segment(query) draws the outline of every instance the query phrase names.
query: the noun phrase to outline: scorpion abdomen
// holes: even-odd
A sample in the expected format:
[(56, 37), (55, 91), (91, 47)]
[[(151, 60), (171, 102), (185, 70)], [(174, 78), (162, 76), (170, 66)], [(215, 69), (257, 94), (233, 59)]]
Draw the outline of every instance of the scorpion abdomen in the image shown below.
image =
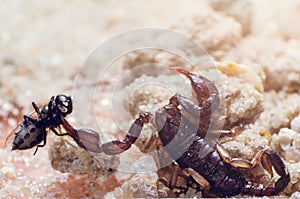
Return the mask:
[(211, 191), (217, 194), (220, 194), (224, 196), (231, 196), (239, 194), (247, 182), (242, 173), (229, 164), (223, 162), (219, 154), (214, 148), (210, 146), (206, 140), (200, 137), (196, 136), (194, 142), (189, 148), (177, 161), (182, 168), (192, 168), (200, 174), (206, 179), (207, 179), (211, 186)]

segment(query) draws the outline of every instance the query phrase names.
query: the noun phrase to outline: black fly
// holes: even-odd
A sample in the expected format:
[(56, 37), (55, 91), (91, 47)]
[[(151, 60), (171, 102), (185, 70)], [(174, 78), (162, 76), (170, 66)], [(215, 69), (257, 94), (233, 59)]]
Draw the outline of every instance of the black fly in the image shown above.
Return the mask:
[[(71, 97), (61, 94), (56, 96), (52, 96), (50, 100), (47, 105), (44, 105), (41, 110), (33, 101), (32, 103), (35, 113), (31, 115), (23, 115), (24, 120), (20, 123), (18, 127), (9, 134), (5, 142), (6, 146), (13, 137), (12, 150), (24, 150), (29, 149), (36, 146), (35, 155), (39, 147), (44, 147), (46, 144), (47, 133), (49, 129), (50, 130), (59, 136), (63, 136), (67, 135), (71, 136), (78, 145), (82, 148), (95, 152), (99, 151), (98, 147), (99, 135), (94, 131), (86, 129), (74, 129), (65, 119), (66, 116), (72, 112), (73, 108), (72, 101)], [(61, 124), (66, 131), (66, 133), (59, 133), (56, 129), (58, 126), (60, 131), (60, 126)], [(44, 142), (41, 144), (42, 140)]]

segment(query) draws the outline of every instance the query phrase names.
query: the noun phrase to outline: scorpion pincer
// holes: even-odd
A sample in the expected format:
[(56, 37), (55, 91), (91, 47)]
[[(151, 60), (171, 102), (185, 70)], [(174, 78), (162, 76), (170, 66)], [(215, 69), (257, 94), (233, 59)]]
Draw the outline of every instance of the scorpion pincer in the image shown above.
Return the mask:
[[(145, 123), (151, 122), (156, 128), (159, 138), (168, 154), (171, 157), (176, 168), (171, 174), (171, 178), (167, 185), (171, 189), (175, 188), (178, 175), (180, 170), (199, 184), (205, 193), (215, 194), (220, 197), (228, 197), (240, 194), (244, 195), (267, 196), (276, 195), (285, 189), (290, 181), (290, 176), (283, 160), (276, 152), (269, 149), (260, 150), (251, 161), (241, 158), (233, 158), (217, 143), (213, 144), (204, 138), (207, 133), (219, 133), (220, 136), (233, 136), (241, 133), (243, 127), (240, 127), (209, 132), (209, 125), (212, 113), (216, 110), (219, 104), (219, 95), (218, 90), (212, 81), (200, 75), (191, 73), (185, 70), (178, 68), (171, 68), (171, 70), (178, 72), (190, 79), (192, 88), (197, 97), (199, 104), (197, 104), (185, 97), (177, 94), (170, 98), (169, 103), (163, 107), (157, 110), (154, 116), (149, 112), (140, 113), (139, 117), (134, 121), (125, 137), (122, 141), (116, 140), (106, 143), (101, 146), (101, 151), (107, 154), (117, 154), (126, 151), (136, 141), (140, 134)], [(260, 161), (264, 169), (273, 176), (272, 167), (277, 172), (280, 177), (276, 182), (269, 185), (260, 184), (247, 181), (242, 170), (253, 168)], [(192, 122), (183, 112), (199, 120), (199, 123)]]

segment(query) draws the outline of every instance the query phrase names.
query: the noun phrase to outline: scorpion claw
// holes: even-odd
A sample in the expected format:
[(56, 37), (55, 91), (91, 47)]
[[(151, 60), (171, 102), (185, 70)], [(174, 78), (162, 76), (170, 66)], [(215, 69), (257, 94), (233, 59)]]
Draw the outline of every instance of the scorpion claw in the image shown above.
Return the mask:
[(149, 123), (152, 117), (152, 114), (148, 112), (144, 112), (146, 113), (140, 113), (139, 116), (134, 122), (131, 126), (125, 137), (123, 141), (118, 140), (114, 140), (110, 142), (106, 143), (101, 146), (101, 151), (108, 155), (114, 155), (119, 154), (127, 150), (131, 147), (131, 145), (135, 143), (135, 142), (139, 136), (145, 123)]
[(262, 154), (261, 159), (261, 164), (264, 169), (272, 176), (270, 177), (273, 177), (272, 164), (270, 157), (270, 154), (269, 156), (267, 152), (266, 154), (266, 151)]
[(281, 157), (275, 152), (267, 149), (268, 150), (263, 151), (262, 155), (261, 156), (261, 163), (264, 169), (269, 172), (272, 177), (273, 177), (273, 173), (272, 168), (273, 167), (276, 172), (280, 177), (275, 183), (265, 187), (264, 185), (260, 184), (255, 185), (250, 182), (247, 183), (242, 192), (245, 194), (247, 194), (259, 196), (269, 196), (277, 194), (285, 189), (290, 181), (290, 175), (287, 168), (284, 163)]
[(272, 166), (273, 166), (275, 170), (278, 174), (278, 175), (282, 177), (290, 175), (288, 173), (288, 171), (283, 161), (279, 155), (275, 152), (271, 150), (265, 150), (262, 156), (262, 165), (273, 177)]

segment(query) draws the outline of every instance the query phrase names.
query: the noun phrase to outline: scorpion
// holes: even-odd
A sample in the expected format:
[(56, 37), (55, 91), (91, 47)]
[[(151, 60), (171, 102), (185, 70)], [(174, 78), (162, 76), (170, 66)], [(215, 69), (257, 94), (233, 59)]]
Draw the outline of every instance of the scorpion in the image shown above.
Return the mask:
[[(68, 123), (65, 117), (72, 112), (72, 102), (70, 97), (63, 95), (59, 95), (52, 97), (48, 104), (40, 110), (34, 102), (32, 104), (38, 116), (24, 115), (24, 121), (20, 124), (18, 129), (13, 131), (8, 137), (8, 141), (14, 134), (13, 150), (17, 149), (24, 150), (36, 146), (36, 152), (39, 147), (43, 147), (46, 143), (46, 129), (49, 129), (59, 136), (63, 136), (67, 135), (72, 137), (78, 146), (86, 150), (99, 153), (103, 152), (108, 155), (112, 155), (119, 154), (127, 150), (135, 143), (142, 131), (144, 124), (152, 123), (156, 130), (163, 147), (163, 151), (158, 151), (159, 160), (165, 159), (162, 155), (165, 151), (173, 161), (174, 170), (172, 172), (169, 182), (164, 182), (170, 189), (174, 189), (181, 169), (187, 177), (191, 177), (203, 189), (203, 193), (210, 193), (215, 194), (221, 197), (228, 197), (240, 194), (244, 195), (267, 196), (276, 195), (285, 189), (290, 181), (290, 175), (286, 166), (282, 159), (276, 152), (269, 149), (263, 149), (258, 152), (251, 161), (241, 158), (232, 158), (219, 143), (205, 139), (207, 133), (219, 134), (219, 136), (235, 136), (242, 132), (243, 127), (239, 126), (229, 129), (211, 130), (208, 126), (212, 125), (219, 127), (219, 122), (225, 118), (221, 118), (215, 122), (213, 120), (213, 114), (218, 108), (220, 102), (218, 89), (213, 82), (201, 75), (192, 73), (180, 68), (174, 67), (170, 69), (185, 76), (190, 80), (192, 88), (198, 100), (198, 104), (180, 94), (176, 94), (169, 99), (169, 104), (159, 109), (153, 114), (146, 112), (140, 113), (138, 118), (134, 120), (123, 140), (115, 140), (99, 145), (100, 138), (98, 133), (92, 130), (86, 129), (76, 129)], [(273, 177), (273, 167), (280, 177), (276, 182), (267, 186), (246, 180), (242, 170), (252, 168), (259, 163), (259, 159), (263, 168)], [(61, 125), (66, 130), (65, 134), (58, 133), (55, 128)], [(41, 145), (38, 144), (43, 141), (45, 142)]]
[[(172, 159), (174, 168), (167, 186), (172, 189), (174, 189), (180, 170), (188, 177), (190, 177), (203, 189), (203, 193), (214, 194), (220, 197), (228, 197), (240, 194), (244, 195), (265, 196), (269, 196), (276, 195), (285, 189), (290, 181), (290, 175), (286, 166), (282, 159), (276, 152), (269, 149), (261, 149), (254, 157), (251, 161), (246, 159), (231, 157), (221, 145), (204, 139), (209, 130), (208, 126), (212, 117), (212, 113), (217, 110), (219, 103), (219, 93), (217, 88), (212, 81), (199, 74), (192, 73), (177, 67), (172, 67), (171, 70), (175, 71), (185, 76), (190, 80), (192, 88), (196, 95), (199, 104), (194, 103), (193, 101), (177, 93), (169, 99), (169, 103), (156, 111), (154, 115), (148, 112), (140, 113), (138, 118), (132, 124), (123, 140), (114, 140), (99, 146), (99, 152), (103, 152), (110, 155), (122, 153), (131, 147), (135, 142), (141, 133), (144, 124), (148, 123), (152, 123), (158, 132), (158, 136), (165, 150)], [(264, 169), (273, 177), (273, 168), (280, 177), (276, 182), (267, 186), (262, 184), (252, 182), (247, 180), (243, 173), (243, 170), (253, 168), (260, 161)], [(243, 127), (239, 126), (237, 128), (225, 129), (219, 131), (213, 130), (212, 133), (219, 133), (220, 136), (235, 136), (242, 132)], [(188, 114), (200, 121), (197, 125), (186, 115)]]

